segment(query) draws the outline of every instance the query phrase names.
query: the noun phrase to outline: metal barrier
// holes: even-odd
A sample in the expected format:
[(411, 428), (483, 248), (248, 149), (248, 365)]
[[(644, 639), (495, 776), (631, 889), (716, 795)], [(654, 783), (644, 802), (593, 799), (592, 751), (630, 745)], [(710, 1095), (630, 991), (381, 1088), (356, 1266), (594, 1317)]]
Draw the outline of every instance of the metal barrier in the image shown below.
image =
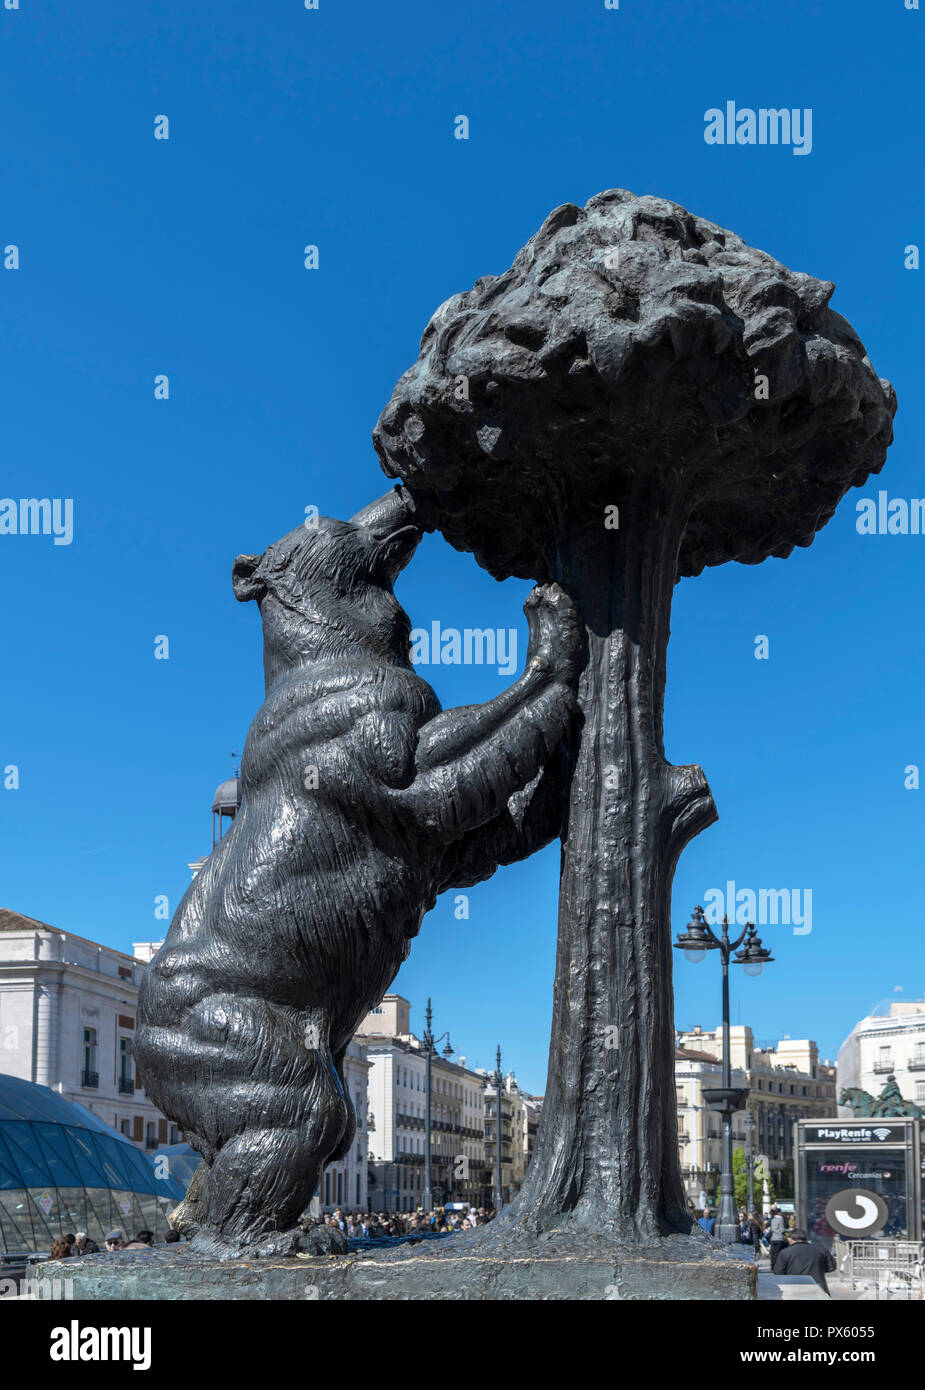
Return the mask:
[(842, 1270), (844, 1277), (850, 1281), (853, 1290), (861, 1289), (872, 1299), (895, 1300), (925, 1300), (925, 1268), (922, 1245), (915, 1241), (885, 1240), (846, 1241), (847, 1251)]

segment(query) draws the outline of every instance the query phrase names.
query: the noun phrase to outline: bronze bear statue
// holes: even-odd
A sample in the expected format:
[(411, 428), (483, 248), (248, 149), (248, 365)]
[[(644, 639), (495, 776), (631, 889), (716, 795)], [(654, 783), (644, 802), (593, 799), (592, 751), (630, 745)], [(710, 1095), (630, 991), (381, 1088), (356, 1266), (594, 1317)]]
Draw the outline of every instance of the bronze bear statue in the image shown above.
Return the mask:
[(394, 581), (414, 553), (422, 534), (410, 496), (398, 487), (347, 522), (318, 517), (269, 547), (262, 556), (238, 556), (232, 571), (236, 597), (257, 600), (263, 623), (266, 700), (249, 729), (241, 765), (242, 805), (232, 825), (190, 886), (139, 989), (136, 1059), (145, 1091), (203, 1157), (177, 1223), (199, 1253), (214, 1257), (271, 1256), (311, 1249), (298, 1222), (327, 1164), (350, 1151), (356, 1119), (341, 1073), (345, 1051), (360, 1021), (387, 990), (438, 893), (485, 879), (501, 864), (524, 858), (562, 831), (562, 777), (585, 649), (574, 605), (558, 585), (535, 588), (525, 604), (530, 636), (525, 672), (514, 685), (488, 703), (442, 712), (435, 694), (410, 663), (410, 621), (393, 594)]

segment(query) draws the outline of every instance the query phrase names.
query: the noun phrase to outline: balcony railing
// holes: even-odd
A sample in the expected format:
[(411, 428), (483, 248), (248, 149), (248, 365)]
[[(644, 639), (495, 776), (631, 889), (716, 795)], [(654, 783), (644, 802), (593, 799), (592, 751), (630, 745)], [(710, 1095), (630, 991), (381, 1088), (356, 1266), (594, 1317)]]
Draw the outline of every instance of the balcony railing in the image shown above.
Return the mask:
[(99, 1073), (84, 1070), (81, 1075), (81, 1086), (85, 1088), (98, 1089), (99, 1085)]
[(925, 1057), (916, 1057), (908, 1062), (906, 1069), (910, 1071), (920, 1071), (925, 1070)]
[(119, 1093), (124, 1094), (133, 1095), (136, 1089), (134, 1078), (123, 1076), (119, 1078)]

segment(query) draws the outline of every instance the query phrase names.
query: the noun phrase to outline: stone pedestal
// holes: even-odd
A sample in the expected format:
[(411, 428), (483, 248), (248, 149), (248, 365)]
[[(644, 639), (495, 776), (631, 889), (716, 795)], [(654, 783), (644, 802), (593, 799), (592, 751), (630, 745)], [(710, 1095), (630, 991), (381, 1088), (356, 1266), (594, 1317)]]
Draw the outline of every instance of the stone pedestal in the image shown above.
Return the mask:
[(694, 1237), (672, 1236), (648, 1245), (618, 1245), (609, 1239), (557, 1234), (509, 1250), (482, 1240), (478, 1231), (443, 1240), (340, 1256), (221, 1262), (195, 1257), (186, 1246), (159, 1247), (149, 1252), (117, 1252), (30, 1266), (29, 1276), (39, 1281), (37, 1295), (43, 1297), (41, 1284), (59, 1280), (66, 1297), (77, 1300), (241, 1300), (438, 1301), (755, 1300), (758, 1274), (749, 1253)]

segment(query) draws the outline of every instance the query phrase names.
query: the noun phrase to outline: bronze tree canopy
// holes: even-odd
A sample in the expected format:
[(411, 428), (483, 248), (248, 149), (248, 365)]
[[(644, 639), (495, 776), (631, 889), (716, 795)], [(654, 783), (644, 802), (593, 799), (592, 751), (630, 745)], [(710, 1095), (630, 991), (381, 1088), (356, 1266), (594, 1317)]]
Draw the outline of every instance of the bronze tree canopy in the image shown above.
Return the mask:
[(892, 436), (895, 393), (874, 371), (852, 327), (828, 306), (834, 285), (791, 270), (739, 237), (662, 199), (613, 190), (555, 209), (502, 276), (486, 276), (439, 308), (423, 334), (418, 361), (401, 377), (373, 435), (385, 472), (404, 481), (422, 521), (495, 574), (559, 582), (576, 600), (586, 631), (588, 657), (578, 693), (583, 724), (563, 802), (563, 855), (553, 1028), (544, 1118), (534, 1158), (511, 1219), (525, 1232), (571, 1222), (639, 1239), (689, 1227), (677, 1156), (669, 922), (671, 879), (680, 850), (717, 815), (700, 767), (673, 767), (663, 756), (662, 712), (672, 587), (678, 579), (732, 559), (751, 564), (809, 545), (847, 490), (881, 468)]

